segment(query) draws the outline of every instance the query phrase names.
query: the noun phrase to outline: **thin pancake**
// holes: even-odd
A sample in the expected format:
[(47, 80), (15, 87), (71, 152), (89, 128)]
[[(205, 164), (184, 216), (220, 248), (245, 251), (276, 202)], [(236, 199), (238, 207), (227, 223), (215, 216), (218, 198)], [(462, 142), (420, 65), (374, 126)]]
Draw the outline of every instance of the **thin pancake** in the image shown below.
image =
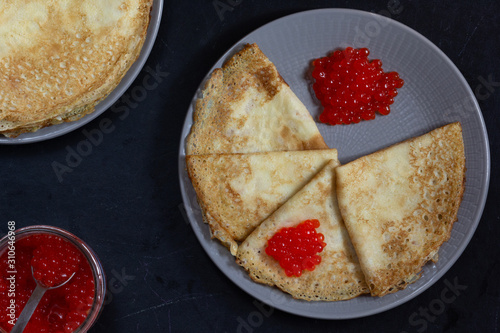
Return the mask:
[[(331, 161), (302, 189), (260, 225), (239, 247), (237, 255), (237, 262), (247, 270), (254, 281), (274, 286), (274, 285), (298, 299), (332, 301), (349, 299), (369, 291), (366, 284), (353, 248), (338, 209), (335, 192), (335, 177), (333, 169), (338, 165), (335, 161)], [(304, 271), (300, 277), (288, 277), (277, 261), (265, 253), (265, 248), (269, 239), (281, 228), (294, 226), (308, 219), (316, 219), (320, 220), (320, 227), (316, 230), (324, 235), (326, 246), (320, 254), (322, 261), (313, 271)]]
[(105, 97), (115, 88), (139, 54), (146, 36), (147, 28), (149, 23), (152, 0), (62, 0), (56, 1), (36, 0), (0, 1), (0, 133), (12, 137), (25, 132), (35, 131), (42, 127), (63, 122), (76, 120), (93, 111), (96, 104)]
[(330, 160), (334, 160), (338, 164), (336, 149), (320, 150), (258, 153), (248, 154), (230, 154), (192, 155), (186, 157), (188, 174), (192, 181), (206, 222), (210, 225), (212, 235), (220, 240), (235, 256), (239, 240), (244, 240), (260, 223), (308, 182)]
[(240, 153), (328, 148), (309, 112), (282, 78), (274, 65), (262, 52), (255, 43), (246, 46), (229, 60), (222, 68), (215, 69), (204, 87), (203, 96), (196, 103), (191, 131), (186, 142), (186, 155), (218, 153)]
[(464, 190), (465, 172), (465, 160), (461, 126), (456, 122), (423, 135), (361, 158), (336, 169), (339, 207), (355, 248), (372, 295), (381, 296), (405, 288), (407, 284), (416, 281), (423, 265), (430, 260), (436, 259), (440, 245), (449, 239), (453, 224), (457, 219), (457, 214)]

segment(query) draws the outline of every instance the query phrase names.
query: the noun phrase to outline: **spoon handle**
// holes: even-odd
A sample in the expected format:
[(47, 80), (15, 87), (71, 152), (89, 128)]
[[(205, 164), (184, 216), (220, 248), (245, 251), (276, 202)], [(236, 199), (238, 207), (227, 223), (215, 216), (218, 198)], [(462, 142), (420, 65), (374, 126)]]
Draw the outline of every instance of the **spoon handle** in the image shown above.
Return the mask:
[(42, 298), (47, 289), (38, 284), (37, 285), (17, 320), (15, 325), (11, 331), (11, 333), (22, 333), (24, 329), (31, 317), (37, 306), (39, 302)]

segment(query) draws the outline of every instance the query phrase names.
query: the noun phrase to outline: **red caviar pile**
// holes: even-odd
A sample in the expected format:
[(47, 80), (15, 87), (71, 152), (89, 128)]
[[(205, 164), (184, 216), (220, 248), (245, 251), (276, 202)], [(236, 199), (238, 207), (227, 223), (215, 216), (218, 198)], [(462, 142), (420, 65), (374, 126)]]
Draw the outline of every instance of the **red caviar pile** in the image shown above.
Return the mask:
[(269, 240), (265, 252), (279, 262), (280, 266), (284, 269), (287, 276), (294, 276), (301, 277), (303, 270), (313, 271), (316, 265), (320, 264), (322, 258), (316, 253), (320, 253), (326, 245), (323, 234), (317, 233), (315, 229), (321, 225), (317, 219), (304, 221), (295, 227), (282, 228)]
[(376, 114), (385, 115), (390, 114), (390, 106), (394, 101), (394, 97), (398, 94), (397, 90), (405, 84), (397, 72), (391, 72), (385, 73), (382, 68), (382, 62), (377, 59), (369, 61), (368, 56), (370, 52), (367, 48), (355, 49), (348, 47), (344, 50), (337, 50), (327, 57), (323, 57), (313, 61), (314, 68), (312, 74), (315, 81), (313, 88), (324, 109), (318, 120), (331, 125), (358, 123), (362, 120), (369, 120), (374, 119)]

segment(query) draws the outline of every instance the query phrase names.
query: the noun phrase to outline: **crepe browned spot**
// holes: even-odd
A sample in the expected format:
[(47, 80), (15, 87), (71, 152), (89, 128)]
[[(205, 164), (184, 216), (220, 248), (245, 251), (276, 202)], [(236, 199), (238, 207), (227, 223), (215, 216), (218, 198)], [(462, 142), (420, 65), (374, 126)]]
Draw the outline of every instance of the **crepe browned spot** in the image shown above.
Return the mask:
[(237, 250), (238, 242), (242, 241), (267, 217), (301, 188), (320, 170), (332, 159), (338, 164), (336, 149), (321, 150), (233, 154), (191, 155), (186, 157), (188, 174), (192, 181), (205, 221), (209, 224), (212, 236), (219, 239), (235, 255)]
[(417, 280), (423, 265), (430, 260), (437, 260), (437, 254), (441, 245), (449, 239), (453, 224), (457, 219), (457, 214), (464, 190), (465, 172), (465, 159), (461, 123), (453, 123), (420, 136), (363, 157), (336, 169), (337, 179), (337, 192), (340, 210), (355, 248), (372, 295), (379, 296), (394, 292)]
[(33, 0), (29, 1), (0, 1), (0, 133), (11, 138), (22, 133), (35, 131), (42, 127), (78, 119), (94, 111), (96, 104), (107, 96), (119, 83), (132, 64), (138, 57), (145, 39), (153, 0), (72, 0), (58, 1)]
[(223, 67), (215, 69), (206, 83), (201, 96), (195, 106), (191, 131), (186, 142), (186, 154), (237, 153), (313, 149), (324, 149), (328, 148), (309, 112), (283, 79), (272, 62), (265, 56), (256, 44), (248, 44), (225, 63)]
[[(368, 291), (359, 263), (338, 209), (335, 191), (335, 175), (333, 170), (338, 164), (332, 160), (305, 186), (261, 224), (238, 248), (237, 262), (247, 270), (251, 278), (257, 282), (275, 286), (290, 294), (296, 299), (333, 301), (350, 299)], [(312, 271), (304, 271), (300, 277), (288, 277), (275, 259), (265, 253), (267, 242), (274, 234), (282, 228), (295, 226), (307, 219), (318, 219), (321, 226), (315, 230), (324, 235), (326, 245), (320, 255), (322, 259), (321, 263)]]

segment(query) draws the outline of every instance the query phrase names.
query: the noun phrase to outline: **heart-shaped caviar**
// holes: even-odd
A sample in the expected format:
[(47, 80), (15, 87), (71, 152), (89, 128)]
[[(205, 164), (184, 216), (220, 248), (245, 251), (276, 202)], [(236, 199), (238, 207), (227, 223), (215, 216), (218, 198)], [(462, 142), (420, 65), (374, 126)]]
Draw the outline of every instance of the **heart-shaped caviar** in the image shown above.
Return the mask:
[(337, 50), (329, 56), (320, 58), (313, 61), (314, 68), (311, 74), (315, 80), (313, 87), (316, 96), (323, 106), (323, 111), (319, 118), (320, 121), (331, 125), (342, 124), (358, 123), (362, 120), (370, 120), (375, 118), (375, 114), (386, 115), (390, 113), (390, 106), (394, 101), (394, 97), (398, 94), (397, 90), (405, 84), (397, 72), (391, 72), (385, 73), (382, 68), (382, 62), (378, 59), (368, 61), (369, 52), (368, 48), (355, 49), (348, 47), (344, 50)]
[(268, 240), (268, 244), (265, 250), (266, 254), (270, 255), (279, 262), (280, 266), (284, 269), (287, 276), (294, 276), (301, 277), (303, 270), (313, 271), (316, 265), (320, 264), (322, 258), (316, 253), (320, 253), (326, 245), (323, 234), (317, 233), (315, 229), (320, 226), (319, 220), (314, 219), (307, 220), (294, 227), (281, 228), (272, 238)]

